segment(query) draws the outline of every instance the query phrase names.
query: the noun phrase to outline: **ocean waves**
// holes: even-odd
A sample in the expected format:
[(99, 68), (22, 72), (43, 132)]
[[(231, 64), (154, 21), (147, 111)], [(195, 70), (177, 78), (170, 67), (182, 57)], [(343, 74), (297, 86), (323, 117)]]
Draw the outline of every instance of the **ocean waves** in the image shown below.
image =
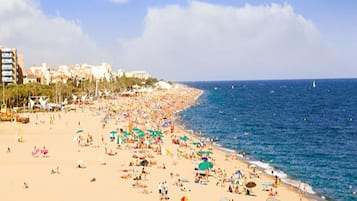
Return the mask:
[[(357, 188), (357, 164), (355, 160), (357, 156), (357, 80), (317, 80), (317, 87), (311, 88), (311, 80), (286, 81), (256, 81), (204, 82), (186, 83), (187, 85), (204, 90), (204, 94), (200, 98), (200, 104), (181, 113), (183, 123), (190, 129), (202, 133), (207, 137), (217, 136), (220, 140), (219, 144), (222, 149), (247, 152), (249, 158), (248, 162), (256, 165), (268, 174), (274, 166), (274, 173), (279, 175), (283, 181), (297, 188), (302, 185), (307, 192), (321, 194), (334, 200), (352, 201), (357, 199), (351, 192)], [(234, 89), (230, 86), (234, 85)]]

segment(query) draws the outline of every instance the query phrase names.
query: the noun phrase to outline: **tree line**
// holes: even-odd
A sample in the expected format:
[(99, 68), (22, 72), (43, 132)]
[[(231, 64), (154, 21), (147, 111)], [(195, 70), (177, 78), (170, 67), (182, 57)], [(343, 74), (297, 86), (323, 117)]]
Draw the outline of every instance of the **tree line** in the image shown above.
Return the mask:
[(34, 83), (30, 83), (18, 85), (3, 85), (2, 93), (0, 93), (0, 101), (5, 104), (9, 107), (27, 107), (29, 102), (29, 97), (38, 96), (45, 96), (49, 98), (49, 102), (60, 103), (66, 99), (71, 101), (72, 97), (72, 94), (77, 95), (82, 95), (86, 94), (90, 96), (95, 96), (96, 85), (97, 83), (98, 91), (103, 91), (105, 90), (117, 93), (132, 89), (132, 86), (136, 85), (148, 87), (149, 86), (153, 86), (158, 80), (155, 78), (142, 79), (138, 78), (130, 78), (123, 76), (112, 81), (98, 80), (96, 84), (96, 81), (69, 79), (66, 83), (61, 82), (53, 83), (48, 85), (32, 82)]

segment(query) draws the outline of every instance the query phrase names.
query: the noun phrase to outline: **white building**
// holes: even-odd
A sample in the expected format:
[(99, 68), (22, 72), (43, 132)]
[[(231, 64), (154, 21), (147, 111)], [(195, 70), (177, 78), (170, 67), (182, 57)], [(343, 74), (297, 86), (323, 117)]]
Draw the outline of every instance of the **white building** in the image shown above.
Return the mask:
[(40, 78), (41, 85), (42, 84), (49, 84), (51, 81), (51, 77), (50, 68), (46, 63), (42, 63), (42, 65), (40, 66), (31, 66), (30, 69), (31, 73), (39, 78)]
[(103, 63), (99, 66), (91, 66), (91, 74), (93, 75), (93, 79), (96, 80), (102, 80), (110, 81), (112, 76), (112, 72), (111, 65), (106, 63)]
[(125, 76), (127, 77), (138, 78), (143, 79), (147, 79), (151, 77), (150, 74), (149, 74), (145, 71), (128, 71), (130, 72), (125, 72)]

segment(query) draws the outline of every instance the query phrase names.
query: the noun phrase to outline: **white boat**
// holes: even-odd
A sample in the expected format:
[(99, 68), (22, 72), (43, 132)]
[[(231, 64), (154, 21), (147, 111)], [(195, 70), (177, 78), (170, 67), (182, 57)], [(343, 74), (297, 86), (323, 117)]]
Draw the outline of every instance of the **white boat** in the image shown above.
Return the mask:
[(316, 88), (316, 82), (314, 80), (312, 83), (312, 87), (315, 88)]

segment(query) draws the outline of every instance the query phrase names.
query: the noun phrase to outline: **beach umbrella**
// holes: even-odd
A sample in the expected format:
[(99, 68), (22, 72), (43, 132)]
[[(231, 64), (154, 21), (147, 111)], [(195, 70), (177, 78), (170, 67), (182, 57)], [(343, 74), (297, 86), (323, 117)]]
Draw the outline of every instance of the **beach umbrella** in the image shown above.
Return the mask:
[(163, 135), (162, 131), (158, 130), (156, 130), (154, 131), (157, 136), (162, 137), (163, 137)]
[(185, 141), (189, 140), (190, 139), (186, 136), (182, 137), (180, 137), (180, 140)]
[(202, 157), (201, 159), (205, 161), (209, 160), (208, 159), (207, 157)]
[(139, 135), (138, 133), (138, 138), (140, 138), (140, 139), (145, 137), (145, 134), (144, 133), (140, 133)]
[(202, 161), (204, 162), (199, 163), (198, 168), (200, 170), (205, 171), (205, 170), (213, 168), (213, 164), (211, 162), (207, 161)]
[(200, 145), (201, 147), (201, 142), (193, 142), (193, 145), (197, 146)]
[(135, 132), (144, 132), (142, 130), (136, 127), (134, 127), (133, 130)]
[(214, 153), (211, 151), (200, 151), (199, 154), (202, 155), (209, 155)]
[(181, 201), (189, 201), (189, 198), (187, 196), (183, 196), (181, 199)]
[(122, 131), (121, 134), (122, 134), (126, 137), (132, 136), (131, 133), (130, 133), (126, 131)]
[(168, 126), (173, 122), (169, 121), (167, 121), (163, 123), (162, 126), (163, 127), (167, 127)]
[(272, 183), (270, 182), (263, 182), (262, 185), (264, 188), (268, 188), (272, 186)]
[(247, 183), (246, 184), (247, 189), (248, 188), (252, 188), (256, 186), (256, 183), (252, 181), (251, 181)]
[(237, 170), (234, 174), (235, 179), (236, 178), (240, 178), (239, 179), (243, 177), (243, 175), (241, 171), (239, 170)]
[(113, 130), (111, 132), (110, 130), (110, 135), (111, 137), (115, 137), (115, 136), (117, 133), (117, 131)]
[(79, 134), (83, 133), (83, 130), (81, 128), (79, 131), (78, 129), (76, 133)]

